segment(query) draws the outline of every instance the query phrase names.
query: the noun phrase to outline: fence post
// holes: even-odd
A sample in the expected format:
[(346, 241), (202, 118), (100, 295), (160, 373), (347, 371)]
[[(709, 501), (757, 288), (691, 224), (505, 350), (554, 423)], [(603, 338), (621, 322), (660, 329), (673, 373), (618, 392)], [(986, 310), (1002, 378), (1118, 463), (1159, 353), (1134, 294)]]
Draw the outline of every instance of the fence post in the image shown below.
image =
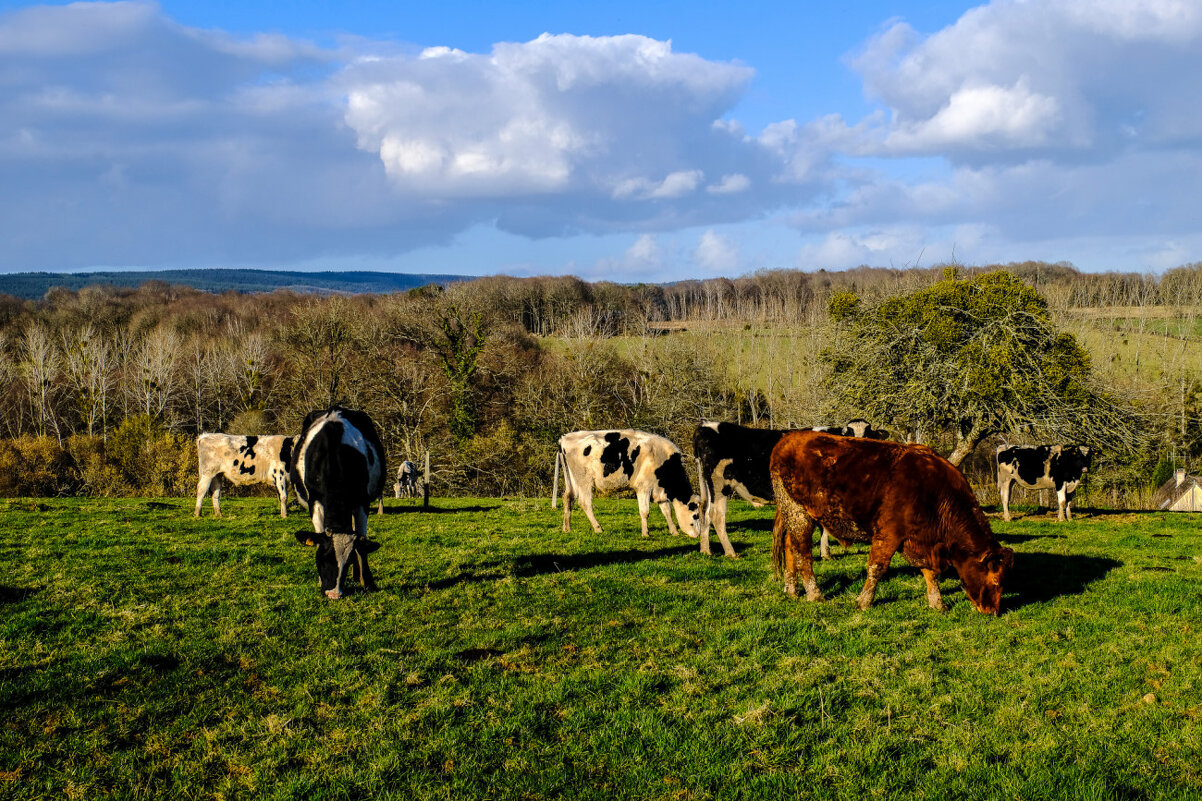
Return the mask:
[(428, 508), (430, 497), (430, 453), (427, 449), (424, 454), (423, 498), (423, 508)]

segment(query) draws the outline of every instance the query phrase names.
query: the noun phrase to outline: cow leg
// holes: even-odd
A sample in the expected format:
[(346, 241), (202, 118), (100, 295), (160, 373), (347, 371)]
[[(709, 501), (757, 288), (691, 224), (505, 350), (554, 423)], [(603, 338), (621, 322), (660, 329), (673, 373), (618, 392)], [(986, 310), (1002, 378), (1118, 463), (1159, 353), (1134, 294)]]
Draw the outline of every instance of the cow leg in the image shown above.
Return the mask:
[(356, 559), (354, 564), (357, 574), (357, 578), (366, 591), (375, 591), (377, 587), (368, 565), (367, 554), (363, 552), (360, 548), (356, 547), (355, 552)]
[(287, 504), (288, 488), (286, 475), (277, 475), (275, 482), (280, 501), (280, 514), (281, 518), (287, 518)]
[(1011, 479), (999, 479), (998, 486), (1002, 510), (1002, 514), (1003, 520), (1008, 522), (1012, 519), (1008, 508), (1012, 483)]
[(649, 492), (640, 491), (636, 493), (641, 526), (641, 534), (643, 538), (649, 538), (649, 530), (648, 521), (650, 505), (650, 496)]
[[(594, 532), (598, 534), (602, 533), (602, 528), (594, 515), (593, 506), (592, 488), (591, 487), (586, 491), (582, 492), (578, 498), (578, 503), (593, 527)], [(644, 536), (646, 536), (646, 523), (644, 514)]]
[(377, 515), (383, 515), (384, 513), (383, 495), (381, 495), (378, 501), (378, 510)]
[(562, 497), (563, 515), (563, 523), (562, 530), (566, 533), (570, 533), (571, 517), (571, 507), (574, 496), (572, 490), (572, 484), (570, 479), (565, 475), (565, 485)]
[(355, 529), (354, 533), (361, 537), (367, 537), (368, 507), (364, 506), (355, 510), (353, 521)]
[[(726, 556), (732, 558), (739, 558), (733, 547), (728, 536), (726, 526), (726, 517), (728, 498), (723, 493), (712, 501), (710, 507), (714, 529), (718, 536)], [(710, 554), (708, 522), (704, 529), (704, 537), (701, 549), (703, 553)]]
[(1071, 512), (1068, 508), (1069, 502), (1068, 495), (1063, 487), (1056, 491), (1058, 506), (1058, 521), (1071, 520)]
[(224, 481), (223, 475), (219, 474), (213, 478), (211, 485), (212, 491), (211, 499), (214, 517), (221, 517), (220, 504), (220, 494)]
[(825, 528), (822, 528), (822, 531), (820, 539), (820, 556), (823, 561), (832, 559), (829, 543), (829, 535)]
[(874, 538), (870, 550), (866, 581), (857, 601), (858, 609), (865, 610), (872, 604), (875, 594), (877, 583), (886, 573), (893, 554), (896, 550), (896, 544), (881, 538)]
[[(773, 476), (773, 482), (777, 506), (773, 529), (773, 552), (774, 562), (779, 565), (783, 562), (786, 593), (791, 597), (798, 597), (797, 575), (800, 561), (801, 582), (806, 592), (807, 600), (815, 602), (825, 600), (817, 586), (813, 573), (813, 534), (817, 524), (779, 485), (779, 477)], [(783, 550), (782, 558), (778, 558), (779, 550)]]
[(672, 536), (677, 536), (679, 532), (672, 518), (672, 512), (670, 503), (666, 501), (658, 503), (658, 506), (668, 525), (669, 531)]
[(203, 498), (208, 494), (209, 489), (214, 477), (202, 474), (199, 479), (197, 486), (195, 513), (196, 518), (201, 515)]
[(311, 517), (315, 532), (319, 534), (324, 533), (324, 505), (319, 501), (314, 501), (311, 505)]
[(937, 611), (946, 611), (938, 585), (937, 580), (938, 575), (937, 571), (929, 569), (922, 569), (922, 574), (925, 581), (928, 604), (933, 609)]

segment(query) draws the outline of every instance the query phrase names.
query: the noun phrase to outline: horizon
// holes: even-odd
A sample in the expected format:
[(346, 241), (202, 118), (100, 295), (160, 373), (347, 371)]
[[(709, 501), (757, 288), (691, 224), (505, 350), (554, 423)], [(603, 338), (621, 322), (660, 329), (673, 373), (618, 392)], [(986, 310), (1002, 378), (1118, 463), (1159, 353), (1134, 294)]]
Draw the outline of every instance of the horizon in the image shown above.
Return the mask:
[(1067, 263), (1083, 272), (1155, 273), (1202, 261), (1194, 188), (1202, 177), (1202, 112), (1186, 103), (1202, 82), (1202, 8), (1169, 0), (1081, 4), (1080, 0), (864, 3), (843, 12), (808, 3), (711, 4), (702, 11), (677, 3), (550, 8), (527, 2), (501, 8), (469, 1), (405, 10), (380, 2), (290, 4), (286, 14), (272, 4), (181, 1), (45, 4), (0, 0), (0, 71), (9, 77), (0, 96), (0, 228), (6, 242), (0, 274), (229, 269), (528, 277), (570, 275), (589, 281), (669, 283), (774, 270), (920, 269), (941, 264)]

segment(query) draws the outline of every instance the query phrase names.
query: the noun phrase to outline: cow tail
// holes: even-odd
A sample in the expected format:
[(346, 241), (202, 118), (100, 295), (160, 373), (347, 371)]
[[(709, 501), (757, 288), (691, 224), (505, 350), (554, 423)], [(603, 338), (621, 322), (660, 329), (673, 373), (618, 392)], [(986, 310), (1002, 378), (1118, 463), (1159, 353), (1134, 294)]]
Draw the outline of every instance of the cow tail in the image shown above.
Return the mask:
[[(554, 470), (552, 497), (552, 508), (556, 510), (557, 506), (558, 487), (560, 468), (563, 457), (562, 449), (561, 448), (556, 451)], [(565, 469), (565, 482), (568, 480)]]
[(772, 533), (772, 559), (774, 575), (780, 577), (784, 572), (788, 533), (788, 508), (792, 500), (785, 490), (779, 476), (773, 472), (772, 481), (776, 507)]

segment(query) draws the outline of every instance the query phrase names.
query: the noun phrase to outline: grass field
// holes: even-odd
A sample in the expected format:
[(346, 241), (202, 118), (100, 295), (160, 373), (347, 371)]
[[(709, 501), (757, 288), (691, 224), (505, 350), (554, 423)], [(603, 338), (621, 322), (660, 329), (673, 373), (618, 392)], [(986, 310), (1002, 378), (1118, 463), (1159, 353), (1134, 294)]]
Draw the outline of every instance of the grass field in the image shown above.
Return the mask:
[(854, 610), (867, 552), (860, 547), (816, 567), (824, 604), (788, 600), (770, 570), (770, 511), (732, 503), (733, 538), (742, 560), (701, 556), (693, 540), (669, 538), (659, 519), (649, 540), (640, 539), (634, 500), (602, 500), (598, 509), (607, 534), (562, 533), (546, 500), (439, 499), (424, 513), (399, 500), (369, 526), (383, 547), (371, 557), (380, 591), (327, 602), (317, 590), (312, 552), (293, 540), (304, 516), (279, 520), (267, 498), (230, 498), (222, 520), (192, 518), (190, 500), (0, 500), (4, 574), (0, 584), (0, 798), (749, 798), (1113, 799), (1202, 797), (1202, 515), (1086, 514), (1069, 525), (1043, 517), (993, 523), (999, 538), (1018, 552), (1001, 618), (976, 614), (952, 574), (942, 584), (950, 612), (929, 610), (918, 573), (897, 560), (868, 612)]

